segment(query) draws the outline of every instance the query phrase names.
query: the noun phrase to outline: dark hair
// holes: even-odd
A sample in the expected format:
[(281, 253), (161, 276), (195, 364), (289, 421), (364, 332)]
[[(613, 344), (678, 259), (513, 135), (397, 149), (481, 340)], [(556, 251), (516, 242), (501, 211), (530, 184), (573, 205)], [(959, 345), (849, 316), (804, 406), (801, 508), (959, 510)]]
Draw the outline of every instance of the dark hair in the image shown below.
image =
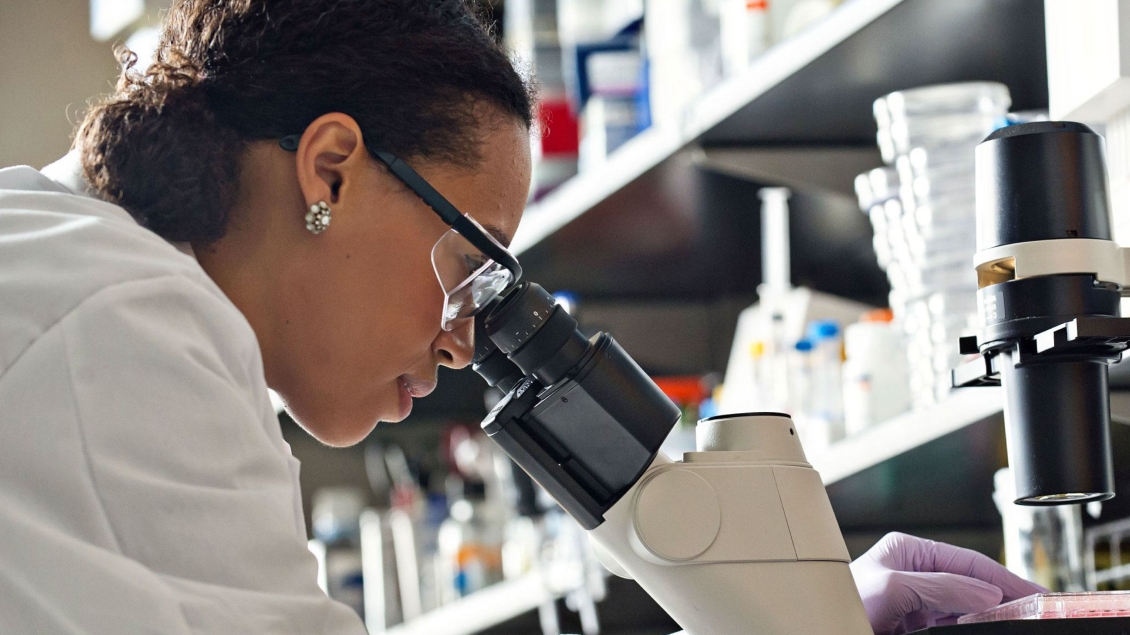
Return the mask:
[(123, 70), (115, 92), (88, 113), (76, 137), (87, 182), (98, 195), (125, 208), (137, 221), (170, 241), (211, 242), (223, 236), (239, 182), (238, 164), (247, 142), (300, 133), (317, 117), (330, 112), (345, 112), (358, 122), (370, 150), (382, 149), (402, 157), (444, 161), (470, 167), (479, 159), (481, 104), (493, 106), (492, 117), (500, 113), (531, 125), (531, 98), (528, 87), (477, 14), (462, 0), (182, 0), (169, 9), (153, 64), (142, 73), (133, 68), (137, 57), (120, 48)]

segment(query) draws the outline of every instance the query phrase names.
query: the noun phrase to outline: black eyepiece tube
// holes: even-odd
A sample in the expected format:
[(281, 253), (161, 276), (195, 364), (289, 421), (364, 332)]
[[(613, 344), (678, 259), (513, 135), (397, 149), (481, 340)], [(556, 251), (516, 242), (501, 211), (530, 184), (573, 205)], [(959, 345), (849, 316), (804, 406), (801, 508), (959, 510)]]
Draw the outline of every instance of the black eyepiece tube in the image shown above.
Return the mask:
[(476, 370), (494, 384), (520, 377), (484, 421), (481, 427), (520, 467), (536, 479), (581, 526), (591, 530), (603, 522), (603, 514), (625, 494), (653, 462), (663, 442), (682, 412), (608, 334), (600, 333), (589, 339), (580, 332), (576, 321), (541, 287), (525, 281), (508, 291), (490, 311), (477, 316)]
[(518, 366), (508, 359), (505, 353), (499, 350), (487, 333), (483, 326), (483, 317), (498, 303), (497, 299), (489, 305), (476, 317), (474, 333), (475, 343), (475, 351), (472, 362), (474, 370), (487, 381), (489, 385), (498, 388), (504, 393), (508, 393), (524, 378), (524, 374)]
[(558, 305), (552, 295), (539, 285), (526, 281), (513, 288), (482, 320), (483, 331), (510, 359), (526, 375), (533, 375), (546, 386), (561, 380), (569, 370), (575, 367), (590, 346), (589, 341), (577, 330), (577, 321)]

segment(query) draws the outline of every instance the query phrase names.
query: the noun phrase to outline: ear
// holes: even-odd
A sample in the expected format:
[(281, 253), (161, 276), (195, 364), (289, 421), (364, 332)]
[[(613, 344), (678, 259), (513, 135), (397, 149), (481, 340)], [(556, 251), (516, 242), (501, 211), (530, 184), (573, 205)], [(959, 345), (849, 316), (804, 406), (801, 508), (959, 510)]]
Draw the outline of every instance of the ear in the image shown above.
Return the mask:
[(359, 169), (364, 169), (368, 157), (359, 126), (353, 118), (343, 113), (329, 113), (318, 118), (310, 124), (302, 135), (296, 155), (297, 179), (307, 206), (323, 200), (332, 207), (340, 199), (343, 190), (347, 189), (357, 177)]

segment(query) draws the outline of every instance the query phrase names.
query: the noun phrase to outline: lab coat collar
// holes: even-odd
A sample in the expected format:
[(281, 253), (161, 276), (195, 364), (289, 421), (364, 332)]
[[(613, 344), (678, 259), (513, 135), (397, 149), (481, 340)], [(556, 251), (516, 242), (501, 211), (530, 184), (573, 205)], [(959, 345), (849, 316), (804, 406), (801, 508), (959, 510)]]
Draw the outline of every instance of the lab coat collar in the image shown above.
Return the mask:
[[(71, 194), (100, 200), (98, 196), (90, 189), (83, 175), (80, 150), (72, 149), (60, 159), (43, 168), (40, 172)], [(195, 253), (190, 244), (186, 242), (175, 242), (169, 241), (178, 251), (195, 259)], [(124, 209), (120, 209), (123, 217), (136, 222)]]
[(43, 168), (40, 172), (72, 194), (93, 198), (98, 198), (89, 188), (82, 174), (81, 156), (77, 149), (73, 149), (60, 159)]

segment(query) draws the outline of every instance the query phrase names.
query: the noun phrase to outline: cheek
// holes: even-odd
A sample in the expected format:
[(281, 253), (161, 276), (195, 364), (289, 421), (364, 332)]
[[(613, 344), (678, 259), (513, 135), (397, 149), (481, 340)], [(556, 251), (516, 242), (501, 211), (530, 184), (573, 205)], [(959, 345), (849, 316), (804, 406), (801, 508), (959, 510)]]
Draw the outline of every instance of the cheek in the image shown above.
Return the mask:
[(384, 377), (395, 377), (411, 369), (407, 365), (418, 364), (423, 356), (427, 355), (439, 326), (443, 297), (432, 268), (429, 254), (421, 255), (405, 248), (400, 254), (388, 252), (387, 257), (375, 257), (358, 264), (349, 291), (343, 291), (339, 301), (349, 307), (346, 311), (355, 318), (340, 329), (335, 339), (343, 355), (356, 356), (356, 362), (367, 366), (368, 372)]
[(297, 409), (307, 412), (308, 428), (325, 441), (337, 437), (333, 430), (351, 437), (350, 430), (360, 430), (370, 422), (396, 417), (399, 403), (398, 376), (433, 365), (431, 347), (439, 329), (443, 297), (431, 265), (430, 251), (403, 244), (368, 250), (350, 249), (336, 253), (337, 267), (325, 267), (325, 255), (287, 271), (288, 282), (279, 301), (289, 316), (285, 323), (283, 374), (290, 389), (284, 393)]
[(374, 325), (373, 335), (386, 340), (393, 349), (402, 349), (414, 359), (418, 357), (421, 351), (429, 349), (439, 329), (443, 305), (443, 294), (432, 267), (430, 258), (418, 259), (405, 259), (390, 268), (388, 276), (379, 276), (382, 280), (375, 280), (370, 290), (370, 301), (382, 316), (381, 326)]

